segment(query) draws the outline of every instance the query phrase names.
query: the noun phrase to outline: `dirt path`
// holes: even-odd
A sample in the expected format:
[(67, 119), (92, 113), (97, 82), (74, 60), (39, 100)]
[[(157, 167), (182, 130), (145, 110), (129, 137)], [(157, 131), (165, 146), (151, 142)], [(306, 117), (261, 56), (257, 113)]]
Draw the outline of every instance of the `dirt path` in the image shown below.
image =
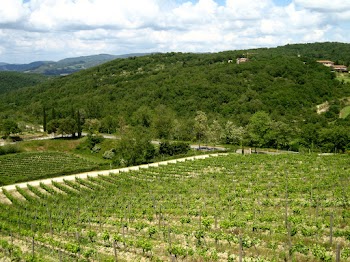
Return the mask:
[(31, 181), (4, 186), (0, 187), (0, 189), (4, 189), (10, 191), (15, 190), (17, 186), (21, 188), (27, 188), (27, 185), (36, 186), (36, 187), (40, 185), (40, 183), (47, 184), (52, 184), (53, 181), (58, 182), (64, 182), (64, 180), (74, 180), (77, 178), (85, 179), (88, 177), (96, 177), (100, 175), (108, 175), (112, 173), (128, 172), (134, 170), (138, 170), (142, 168), (155, 167), (162, 165), (166, 165), (172, 163), (182, 162), (192, 160), (200, 159), (204, 159), (210, 157), (216, 157), (220, 155), (227, 155), (225, 154), (208, 154), (206, 155), (201, 155), (183, 158), (154, 163), (136, 166), (117, 169), (106, 170), (100, 171), (95, 171), (76, 174), (46, 179)]

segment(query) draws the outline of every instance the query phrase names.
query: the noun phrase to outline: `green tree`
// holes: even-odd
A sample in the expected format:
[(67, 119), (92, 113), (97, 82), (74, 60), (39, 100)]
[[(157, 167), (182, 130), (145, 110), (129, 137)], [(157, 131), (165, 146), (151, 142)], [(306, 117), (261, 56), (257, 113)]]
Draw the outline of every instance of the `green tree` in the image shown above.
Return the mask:
[(325, 151), (330, 152), (341, 152), (339, 151), (345, 152), (348, 147), (349, 149), (350, 143), (349, 127), (339, 126), (334, 126), (336, 127), (329, 128), (325, 128), (320, 131), (320, 142), (321, 146)]
[(243, 127), (239, 127), (235, 125), (232, 121), (228, 120), (225, 126), (224, 131), (224, 136), (225, 142), (226, 144), (230, 144), (241, 145), (243, 141), (245, 133), (245, 129)]
[(60, 123), (58, 119), (53, 119), (49, 121), (47, 125), (47, 132), (48, 134), (52, 134), (53, 132), (53, 134), (57, 133), (58, 129), (60, 125)]
[(104, 117), (101, 121), (100, 131), (103, 133), (111, 134), (116, 132), (117, 122), (111, 115), (107, 115), (109, 116)]
[(89, 134), (97, 134), (99, 131), (101, 126), (101, 122), (97, 119), (86, 119), (84, 125), (84, 129), (88, 131)]
[(139, 126), (147, 128), (151, 127), (152, 123), (152, 119), (153, 115), (152, 110), (147, 106), (140, 106), (139, 109), (134, 112), (132, 116), (132, 120), (135, 126)]
[(259, 111), (252, 116), (249, 121), (248, 127), (248, 133), (250, 142), (252, 146), (257, 147), (264, 147), (267, 141), (267, 135), (271, 128), (272, 121), (270, 117), (267, 113), (263, 111)]
[(214, 145), (216, 145), (220, 143), (221, 139), (223, 136), (223, 129), (218, 120), (213, 120), (212, 124), (209, 126), (208, 131), (208, 141)]
[(136, 130), (130, 130), (123, 136), (121, 138), (118, 142), (117, 146), (115, 149), (116, 155), (115, 160), (116, 164), (118, 164), (122, 166), (126, 166), (142, 164), (150, 162), (154, 157), (156, 151), (154, 146), (152, 145), (150, 135), (144, 130), (139, 128)]
[(79, 139), (82, 135), (82, 121), (80, 111), (78, 110), (76, 114), (76, 118), (77, 128), (78, 137)]
[(47, 117), (46, 108), (44, 105), (43, 110), (43, 129), (45, 133), (47, 130)]
[(77, 125), (76, 121), (72, 118), (70, 117), (66, 117), (68, 118), (61, 119), (57, 122), (59, 122), (59, 126), (57, 130), (57, 132), (63, 136), (63, 135), (70, 134), (73, 136), (71, 137), (75, 137), (75, 134), (77, 130)]
[(202, 111), (197, 111), (197, 114), (195, 118), (194, 127), (194, 131), (200, 148), (201, 141), (205, 140), (207, 136), (208, 128), (208, 121), (206, 113)]
[(270, 128), (266, 134), (265, 137), (265, 141), (268, 145), (277, 149), (288, 149), (289, 142), (291, 141), (293, 131), (289, 125), (281, 121), (271, 121)]
[(18, 126), (18, 124), (14, 121), (10, 119), (7, 119), (3, 121), (1, 127), (0, 125), (0, 129), (5, 137), (9, 136), (11, 134), (17, 134), (21, 132), (21, 130)]
[(164, 105), (160, 105), (155, 109), (155, 113), (153, 123), (154, 132), (156, 137), (160, 139), (169, 139), (172, 137), (174, 124), (174, 113), (165, 106)]

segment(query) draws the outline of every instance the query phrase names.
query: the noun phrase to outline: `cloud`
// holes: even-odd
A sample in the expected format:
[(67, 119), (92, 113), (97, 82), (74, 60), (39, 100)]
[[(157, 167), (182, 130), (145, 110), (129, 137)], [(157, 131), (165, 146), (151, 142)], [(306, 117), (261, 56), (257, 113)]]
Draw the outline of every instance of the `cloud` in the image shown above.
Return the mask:
[(24, 8), (21, 0), (2, 0), (1, 2), (0, 15), (0, 25), (6, 25), (20, 22), (26, 16), (26, 12), (25, 8)]
[(70, 56), (103, 53), (119, 54), (137, 52), (146, 52), (189, 51), (196, 52), (217, 51), (255, 47), (267, 47), (300, 42), (330, 41), (334, 40), (349, 42), (350, 14), (350, 0), (334, 0), (331, 5), (325, 0), (294, 0), (285, 5), (276, 5), (274, 0), (226, 0), (225, 2), (216, 0), (132, 0), (125, 1), (107, 0), (25, 0), (1, 0), (2, 7), (0, 11), (0, 50), (2, 50), (0, 61), (21, 61), (25, 59), (36, 60), (51, 59), (55, 60)]
[(350, 1), (348, 0), (332, 0), (331, 2), (328, 0), (294, 0), (294, 2), (297, 6), (301, 8), (308, 9), (319, 12), (323, 12), (327, 13), (332, 12), (342, 12), (349, 11), (350, 9)]

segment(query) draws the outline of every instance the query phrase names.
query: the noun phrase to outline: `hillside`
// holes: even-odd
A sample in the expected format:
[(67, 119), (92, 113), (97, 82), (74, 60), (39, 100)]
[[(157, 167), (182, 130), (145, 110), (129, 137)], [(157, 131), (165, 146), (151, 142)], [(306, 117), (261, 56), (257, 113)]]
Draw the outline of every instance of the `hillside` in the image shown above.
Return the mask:
[[(275, 121), (281, 121), (294, 129), (299, 130), (306, 124), (317, 124), (324, 127), (337, 120), (341, 105), (339, 99), (350, 96), (350, 84), (338, 81), (330, 69), (316, 62), (316, 59), (322, 58), (335, 60), (342, 55), (345, 64), (350, 61), (349, 44), (329, 43), (318, 44), (292, 45), (267, 49), (229, 51), (209, 54), (177, 53), (157, 54), (119, 59), (64, 77), (32, 87), (9, 93), (0, 97), (2, 113), (8, 110), (7, 104), (13, 105), (11, 113), (19, 118), (25, 115), (29, 119), (41, 122), (43, 107), (61, 117), (72, 116), (72, 112), (80, 110), (83, 119), (98, 119), (115, 130), (122, 122), (127, 125), (148, 127), (163, 124), (156, 119), (165, 118), (176, 119), (183, 131), (188, 133), (187, 139), (193, 137), (192, 131), (193, 120), (198, 110), (206, 112), (210, 121), (217, 118), (222, 124), (229, 119), (237, 125), (246, 126), (254, 114), (263, 110)], [(316, 114), (316, 105), (330, 101), (330, 112), (322, 115)], [(247, 63), (235, 64), (236, 58), (246, 56), (250, 59)], [(296, 137), (300, 135), (300, 130), (295, 132)]]
[(334, 75), (328, 69), (312, 60), (302, 57), (275, 54), (280, 49), (257, 49), (248, 63), (240, 64), (228, 63), (228, 60), (241, 56), (248, 51), (235, 51), (212, 54), (186, 54), (178, 53), (158, 54), (135, 58), (116, 60), (94, 68), (29, 89), (8, 95), (5, 99), (16, 103), (21, 108), (25, 109), (34, 104), (40, 102), (50, 108), (55, 105), (56, 110), (64, 112), (69, 111), (72, 107), (86, 110), (86, 118), (101, 118), (108, 115), (121, 114), (128, 118), (141, 106), (146, 106), (153, 109), (162, 104), (175, 111), (177, 115), (186, 117), (191, 116), (198, 110), (220, 114), (225, 117), (235, 116), (239, 119), (244, 120), (244, 115), (250, 115), (260, 110), (267, 111), (275, 115), (299, 115), (311, 111), (315, 105), (336, 97), (341, 97), (349, 94), (349, 86), (341, 84), (334, 79)]
[(36, 74), (31, 74), (16, 72), (0, 72), (0, 95), (6, 93), (10, 91), (12, 91), (25, 87), (33, 86), (43, 82), (49, 79), (47, 76), (44, 76)]

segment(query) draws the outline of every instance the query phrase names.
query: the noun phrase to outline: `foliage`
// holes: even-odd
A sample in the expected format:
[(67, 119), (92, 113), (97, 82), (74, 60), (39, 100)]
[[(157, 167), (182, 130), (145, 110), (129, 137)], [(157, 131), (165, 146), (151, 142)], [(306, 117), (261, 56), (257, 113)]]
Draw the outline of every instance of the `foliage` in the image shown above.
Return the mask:
[(165, 142), (161, 142), (159, 146), (159, 154), (162, 155), (167, 155), (171, 156), (175, 155), (186, 154), (190, 150), (190, 146), (188, 143), (182, 142), (175, 142), (171, 143), (167, 141), (163, 141)]
[(0, 155), (13, 154), (21, 152), (21, 150), (18, 146), (14, 145), (5, 145), (0, 147)]
[(14, 121), (10, 119), (5, 119), (7, 120), (3, 120), (1, 124), (0, 122), (0, 132), (4, 135), (2, 136), (7, 137), (11, 134), (17, 134), (21, 132), (21, 130), (18, 126), (18, 124)]
[(46, 81), (50, 78), (41, 75), (39, 74), (33, 74), (14, 72), (0, 72), (0, 95), (8, 92), (11, 91), (17, 90), (26, 87), (33, 86)]
[(197, 111), (197, 114), (195, 118), (194, 127), (194, 131), (199, 144), (200, 146), (201, 141), (202, 141), (207, 138), (208, 128), (208, 121), (206, 113), (202, 111)]
[[(264, 110), (277, 123), (287, 123), (294, 130), (300, 129), (312, 117), (317, 117), (315, 106), (328, 101), (332, 110), (325, 114), (326, 122), (322, 123), (323, 127), (337, 118), (337, 113), (340, 109), (336, 101), (350, 95), (350, 84), (338, 81), (329, 69), (314, 61), (321, 59), (327, 59), (347, 63), (348, 44), (332, 43), (315, 43), (317, 44), (289, 45), (282, 47), (267, 49), (229, 51), (209, 54), (171, 53), (150, 55), (134, 58), (120, 59), (64, 77), (40, 84), (33, 88), (22, 88), (16, 91), (4, 93), (0, 98), (0, 118), (10, 117), (17, 120), (30, 119), (34, 122), (41, 122), (43, 107), (49, 111), (55, 108), (57, 119), (72, 117), (72, 108), (80, 111), (82, 120), (95, 119), (101, 122), (96, 130), (112, 133), (121, 128), (118, 119), (124, 119), (123, 126), (139, 126), (152, 129), (152, 137), (168, 139), (172, 138), (190, 140), (197, 134), (204, 140), (203, 133), (192, 134), (193, 124), (189, 125), (187, 121), (196, 117), (196, 111), (206, 112), (208, 124), (215, 120), (222, 124), (230, 121), (237, 126), (245, 127), (253, 114)], [(253, 53), (249, 62), (241, 64), (227, 63), (228, 60), (239, 57), (248, 52)], [(269, 142), (277, 147), (285, 147), (277, 140)], [(86, 124), (86, 130), (90, 129)]]
[(115, 163), (121, 166), (126, 166), (137, 165), (147, 163), (151, 161), (155, 157), (156, 150), (154, 146), (151, 142), (149, 135), (145, 131), (139, 130), (130, 130), (129, 133), (125, 134), (119, 141), (114, 151), (116, 155), (115, 158)]

